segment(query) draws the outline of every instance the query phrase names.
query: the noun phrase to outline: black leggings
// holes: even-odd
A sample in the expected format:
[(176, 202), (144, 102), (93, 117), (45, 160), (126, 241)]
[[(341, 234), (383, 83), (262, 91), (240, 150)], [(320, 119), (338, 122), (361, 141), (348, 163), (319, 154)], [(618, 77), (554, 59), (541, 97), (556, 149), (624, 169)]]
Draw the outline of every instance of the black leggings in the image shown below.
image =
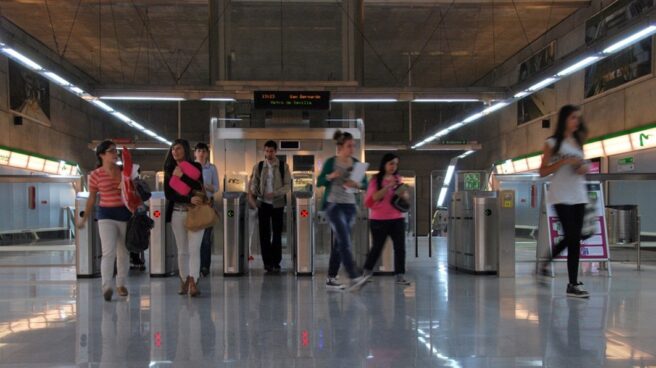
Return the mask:
[(372, 247), (368, 254), (364, 267), (367, 271), (372, 271), (381, 254), (388, 236), (392, 239), (394, 250), (394, 258), (395, 274), (405, 274), (405, 218), (390, 220), (370, 220), (370, 224), (372, 240)]
[(552, 259), (562, 253), (564, 249), (568, 249), (567, 265), (568, 269), (569, 283), (575, 286), (578, 282), (578, 274), (580, 254), (581, 234), (586, 204), (565, 205), (567, 204), (556, 204), (554, 206), (564, 232), (564, 238), (556, 245), (552, 255)]

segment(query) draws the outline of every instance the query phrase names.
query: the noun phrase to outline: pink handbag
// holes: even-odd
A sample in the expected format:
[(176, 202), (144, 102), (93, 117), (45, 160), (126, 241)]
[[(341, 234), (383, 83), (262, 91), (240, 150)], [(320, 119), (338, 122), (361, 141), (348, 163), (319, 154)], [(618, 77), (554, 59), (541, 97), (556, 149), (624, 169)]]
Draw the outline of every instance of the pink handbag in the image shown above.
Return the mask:
[[(183, 181), (178, 176), (172, 176), (170, 180), (169, 184), (177, 193), (181, 195), (186, 196), (190, 193), (192, 188)], [(193, 180), (199, 180), (202, 174), (194, 165), (186, 161), (184, 161), (178, 164), (184, 175), (185, 175)]]

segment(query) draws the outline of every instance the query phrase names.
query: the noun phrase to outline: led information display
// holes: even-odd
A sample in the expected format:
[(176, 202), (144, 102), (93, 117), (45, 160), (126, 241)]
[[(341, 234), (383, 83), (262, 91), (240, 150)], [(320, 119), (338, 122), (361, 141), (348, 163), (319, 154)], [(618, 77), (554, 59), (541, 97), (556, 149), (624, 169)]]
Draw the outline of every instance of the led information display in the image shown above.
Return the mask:
[(330, 92), (326, 91), (319, 91), (315, 92), (309, 91), (254, 91), (254, 103), (255, 109), (260, 109), (271, 110), (275, 109), (284, 110), (330, 110)]

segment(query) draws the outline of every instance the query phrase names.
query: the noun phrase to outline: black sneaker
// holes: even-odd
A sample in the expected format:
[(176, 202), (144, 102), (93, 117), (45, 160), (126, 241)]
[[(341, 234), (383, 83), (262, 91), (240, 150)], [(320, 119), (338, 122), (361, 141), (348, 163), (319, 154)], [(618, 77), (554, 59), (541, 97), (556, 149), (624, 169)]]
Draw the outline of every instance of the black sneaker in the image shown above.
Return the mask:
[(200, 271), (200, 274), (204, 277), (208, 277), (210, 275), (210, 271), (209, 268), (206, 267), (202, 267)]
[(336, 278), (329, 277), (326, 281), (326, 289), (330, 291), (343, 291), (346, 287), (343, 285), (337, 282)]
[(112, 300), (113, 293), (113, 289), (111, 288), (107, 288), (103, 293), (104, 300), (108, 302)]
[(582, 298), (589, 298), (589, 293), (582, 288), (582, 283), (577, 283), (576, 285), (570, 284), (568, 284), (567, 289), (567, 296), (571, 297)]
[(348, 289), (348, 291), (353, 292), (360, 290), (361, 287), (366, 283), (368, 279), (370, 279), (372, 275), (371, 275), (364, 274), (360, 276), (353, 279), (351, 279)]
[(281, 271), (281, 267), (279, 266), (276, 266), (272, 267), (273, 272), (276, 273), (280, 273)]

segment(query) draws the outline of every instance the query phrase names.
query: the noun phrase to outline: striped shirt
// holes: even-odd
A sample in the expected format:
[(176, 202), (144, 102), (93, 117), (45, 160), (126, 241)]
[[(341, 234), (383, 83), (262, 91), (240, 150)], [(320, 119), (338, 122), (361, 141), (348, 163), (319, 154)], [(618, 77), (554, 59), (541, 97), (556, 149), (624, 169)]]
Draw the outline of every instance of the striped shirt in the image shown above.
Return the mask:
[(103, 168), (97, 168), (90, 173), (88, 181), (88, 186), (90, 191), (97, 191), (100, 195), (100, 200), (99, 207), (123, 207), (124, 205), (121, 195), (120, 184), (121, 180), (112, 178), (109, 174), (107, 174)]

